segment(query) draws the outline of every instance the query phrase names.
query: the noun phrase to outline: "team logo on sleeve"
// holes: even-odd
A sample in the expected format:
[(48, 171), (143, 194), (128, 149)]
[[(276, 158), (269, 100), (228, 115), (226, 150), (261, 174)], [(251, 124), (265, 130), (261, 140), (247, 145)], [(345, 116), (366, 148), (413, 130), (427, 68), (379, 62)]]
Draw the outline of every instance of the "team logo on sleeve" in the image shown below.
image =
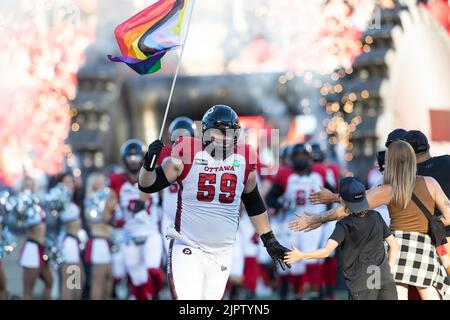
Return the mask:
[(221, 266), (221, 271), (226, 271), (227, 269), (227, 267), (223, 266)]
[(182, 252), (187, 255), (191, 255), (192, 253), (192, 251), (188, 248), (184, 248)]

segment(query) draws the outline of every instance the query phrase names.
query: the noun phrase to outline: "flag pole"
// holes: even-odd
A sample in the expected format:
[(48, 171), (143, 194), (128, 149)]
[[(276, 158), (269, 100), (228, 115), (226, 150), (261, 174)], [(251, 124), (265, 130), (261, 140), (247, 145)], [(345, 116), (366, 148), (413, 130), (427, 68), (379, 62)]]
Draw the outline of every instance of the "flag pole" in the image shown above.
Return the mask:
[[(191, 20), (195, 4), (195, 0), (191, 0), (192, 2), (192, 7), (189, 14), (189, 18), (188, 25), (187, 25), (185, 38), (182, 45), (180, 55), (178, 60), (176, 69), (174, 77), (172, 83), (170, 91), (169, 96), (165, 110), (165, 114), (164, 115), (163, 120), (159, 134), (159, 138), (157, 138), (161, 141), (164, 130), (172, 98), (176, 82), (180, 68), (183, 55), (186, 42), (188, 37)], [(156, 155), (153, 155), (150, 166), (151, 169), (154, 169), (156, 160)]]

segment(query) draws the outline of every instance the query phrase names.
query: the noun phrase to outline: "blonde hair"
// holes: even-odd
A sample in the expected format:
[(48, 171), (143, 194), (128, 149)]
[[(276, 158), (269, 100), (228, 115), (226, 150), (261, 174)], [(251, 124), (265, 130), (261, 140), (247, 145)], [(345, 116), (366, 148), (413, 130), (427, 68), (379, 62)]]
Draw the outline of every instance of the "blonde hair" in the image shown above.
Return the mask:
[(391, 201), (395, 206), (405, 209), (411, 198), (415, 187), (417, 168), (416, 159), (414, 151), (410, 144), (404, 141), (395, 141), (390, 145), (386, 151), (386, 163), (384, 175), (384, 183), (391, 185), (393, 195)]

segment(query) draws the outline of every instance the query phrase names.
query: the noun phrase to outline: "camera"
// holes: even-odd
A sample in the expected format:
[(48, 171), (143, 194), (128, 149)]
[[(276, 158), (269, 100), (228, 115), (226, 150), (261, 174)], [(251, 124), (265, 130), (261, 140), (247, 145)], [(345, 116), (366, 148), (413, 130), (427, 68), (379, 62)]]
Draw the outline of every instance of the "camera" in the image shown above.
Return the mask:
[(379, 170), (381, 172), (383, 172), (385, 168), (384, 169), (385, 163), (385, 152), (384, 150), (382, 151), (377, 152), (377, 156), (376, 154)]

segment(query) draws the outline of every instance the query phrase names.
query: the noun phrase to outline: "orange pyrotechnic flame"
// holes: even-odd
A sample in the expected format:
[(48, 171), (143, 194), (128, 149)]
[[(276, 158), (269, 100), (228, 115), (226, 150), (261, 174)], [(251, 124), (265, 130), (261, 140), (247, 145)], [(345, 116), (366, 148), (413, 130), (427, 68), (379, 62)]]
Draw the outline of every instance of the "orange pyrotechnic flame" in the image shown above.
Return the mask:
[(12, 185), (19, 178), (25, 174), (32, 174), (36, 171), (54, 175), (62, 169), (66, 149), (64, 145), (70, 128), (69, 101), (75, 97), (77, 82), (76, 74), (84, 59), (84, 51), (93, 38), (92, 27), (88, 24), (78, 24), (73, 21), (41, 21), (31, 14), (20, 22), (13, 16), (3, 18), (11, 21), (0, 26), (0, 58), (2, 62), (0, 66), (0, 94), (1, 98), (0, 109), (0, 184)]

